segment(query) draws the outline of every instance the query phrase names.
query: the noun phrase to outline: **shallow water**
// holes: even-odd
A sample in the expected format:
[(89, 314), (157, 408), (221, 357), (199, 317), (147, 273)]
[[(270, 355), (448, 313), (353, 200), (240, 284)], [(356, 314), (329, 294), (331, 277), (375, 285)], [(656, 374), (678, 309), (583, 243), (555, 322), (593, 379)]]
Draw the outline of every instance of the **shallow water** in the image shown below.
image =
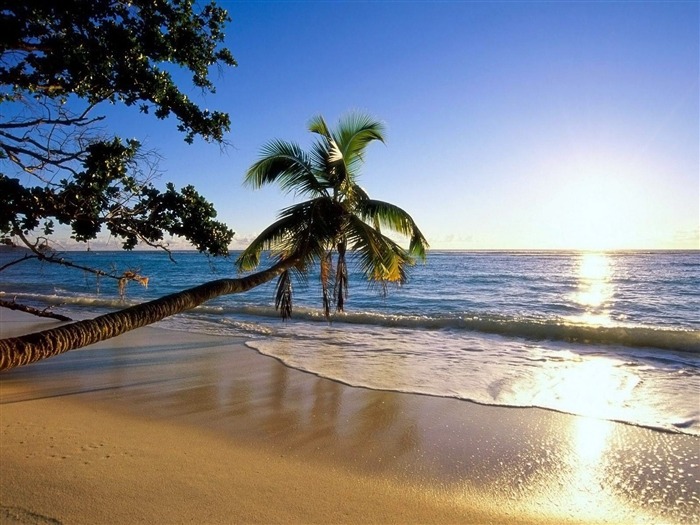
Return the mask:
[[(445, 398), (353, 388), (297, 371), (235, 344), (235, 339), (145, 329), (97, 344), (89, 351), (77, 351), (4, 374), (0, 387), (5, 442), (10, 443), (6, 460), (17, 450), (47, 451), (44, 461), (15, 456), (14, 471), (21, 471), (31, 486), (63, 454), (61, 472), (85, 473), (86, 458), (76, 447), (76, 434), (85, 433), (86, 421), (107, 417), (106, 425), (117, 423), (129, 429), (135, 444), (115, 446), (120, 431), (87, 431), (86, 443), (100, 439), (108, 445), (101, 451), (134, 463), (121, 453), (127, 448), (142, 470), (155, 454), (139, 452), (145, 434), (162, 429), (156, 444), (180, 442), (185, 448), (165, 446), (169, 464), (182, 473), (182, 461), (199, 452), (217, 459), (226, 441), (248, 444), (262, 463), (260, 470), (274, 477), (269, 456), (290, 457), (320, 473), (330, 464), (335, 479), (353, 472), (400, 484), (402, 495), (414, 488), (422, 506), (433, 500), (456, 511), (454, 516), (429, 521), (458, 523), (474, 521), (473, 508), (490, 511), (483, 523), (697, 523), (700, 518), (700, 453), (696, 437), (535, 409), (505, 409)], [(218, 490), (240, 481), (240, 464), (222, 467), (197, 460), (187, 471), (198, 479), (215, 479)], [(135, 432), (133, 419), (118, 419), (124, 413), (137, 416), (136, 422), (148, 422), (148, 432)], [(35, 420), (32, 431), (17, 434), (13, 448), (10, 427), (27, 429)], [(62, 417), (48, 426), (42, 407)], [(402, 507), (397, 521), (418, 520)], [(67, 446), (53, 439), (57, 432), (69, 437)], [(26, 476), (32, 464), (42, 474)], [(86, 498), (67, 498), (72, 506)], [(204, 436), (224, 436), (226, 440), (210, 440)], [(197, 429), (196, 438), (188, 438), (190, 429)], [(41, 439), (44, 446), (26, 444)], [(85, 494), (102, 485), (82, 489)], [(94, 477), (98, 465), (89, 466)], [(194, 504), (202, 504), (201, 492)], [(107, 498), (119, 505), (120, 498)], [(280, 482), (287, 483), (286, 471)]]
[[(552, 252), (431, 252), (426, 264), (414, 267), (408, 286), (391, 289), (386, 297), (363, 282), (359, 275), (352, 275), (346, 314), (337, 314), (329, 324), (320, 313), (320, 290), (316, 275), (295, 286), (294, 320), (285, 324), (277, 318), (273, 307), (274, 283), (245, 294), (218, 299), (192, 312), (164, 321), (161, 325), (176, 329), (246, 336), (249, 346), (288, 365), (352, 385), (473, 400), (480, 403), (509, 406), (534, 406), (700, 436), (700, 252), (624, 252), (602, 253)], [(0, 289), (22, 301), (58, 304), (82, 317), (121, 307), (114, 282), (27, 261), (0, 273)], [(127, 293), (127, 303), (152, 298), (218, 277), (235, 275), (230, 262), (210, 260), (193, 253), (178, 253), (175, 267), (162, 254), (148, 253), (66, 253), (75, 262), (122, 270), (129, 267), (151, 277), (147, 290), (132, 284)]]

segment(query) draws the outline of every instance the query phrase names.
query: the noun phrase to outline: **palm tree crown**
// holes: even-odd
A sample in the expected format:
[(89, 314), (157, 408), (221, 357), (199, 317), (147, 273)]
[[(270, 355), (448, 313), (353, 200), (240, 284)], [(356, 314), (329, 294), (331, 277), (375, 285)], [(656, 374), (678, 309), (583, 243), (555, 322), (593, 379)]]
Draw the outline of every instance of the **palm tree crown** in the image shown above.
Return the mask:
[[(319, 136), (308, 153), (296, 144), (279, 140), (271, 141), (263, 147), (261, 158), (248, 169), (245, 180), (248, 185), (259, 188), (266, 184), (278, 183), (282, 189), (309, 198), (281, 211), (277, 220), (262, 232), (237, 259), (237, 267), (245, 272), (259, 266), (261, 251), (270, 249), (279, 260), (294, 259), (294, 266), (280, 275), (277, 286), (276, 305), (285, 319), (291, 315), (292, 300), (290, 270), (305, 275), (312, 265), (320, 263), (324, 311), (328, 317), (333, 302), (337, 311), (342, 311), (347, 296), (348, 278), (346, 255), (348, 249), (358, 259), (360, 268), (370, 281), (382, 284), (407, 282), (407, 266), (413, 265), (416, 257), (424, 260), (428, 243), (409, 214), (395, 205), (370, 198), (358, 184), (359, 171), (367, 145), (374, 140), (384, 142), (383, 125), (367, 115), (351, 114), (340, 120), (336, 129), (330, 130), (322, 116), (313, 117), (309, 124), (309, 130)], [(382, 233), (384, 227), (409, 238), (409, 247), (405, 249)]]

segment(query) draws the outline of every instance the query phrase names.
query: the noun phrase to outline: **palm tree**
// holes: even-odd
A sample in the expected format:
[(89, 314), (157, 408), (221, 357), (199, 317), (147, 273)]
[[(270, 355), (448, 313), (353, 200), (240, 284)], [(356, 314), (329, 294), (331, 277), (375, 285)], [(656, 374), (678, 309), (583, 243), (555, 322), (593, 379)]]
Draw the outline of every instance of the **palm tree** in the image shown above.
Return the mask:
[[(322, 137), (307, 155), (296, 145), (280, 141), (272, 141), (263, 149), (263, 157), (249, 169), (245, 181), (256, 187), (272, 182), (279, 182), (284, 189), (312, 197), (282, 211), (278, 220), (259, 235), (236, 261), (242, 271), (258, 267), (262, 249), (273, 249), (277, 259), (270, 268), (241, 278), (217, 280), (145, 303), (90, 319), (23, 336), (0, 340), (0, 370), (28, 364), (120, 335), (190, 309), (222, 295), (244, 292), (279, 276), (276, 303), (285, 318), (291, 314), (291, 272), (306, 273), (315, 262), (320, 261), (325, 311), (329, 313), (331, 281), (333, 285), (336, 308), (341, 311), (348, 291), (346, 256), (348, 246), (359, 258), (361, 268), (371, 280), (382, 284), (405, 282), (407, 265), (413, 264), (414, 256), (424, 258), (427, 242), (409, 215), (400, 208), (381, 201), (371, 200), (357, 184), (358, 171), (366, 145), (373, 140), (383, 141), (382, 126), (366, 116), (352, 115), (341, 122), (337, 130), (331, 134), (321, 116), (311, 120), (310, 130)], [(380, 232), (383, 226), (410, 237), (409, 249), (405, 250)], [(335, 272), (331, 272), (334, 252), (337, 256)]]
[[(322, 116), (314, 117), (309, 124), (309, 130), (318, 136), (310, 152), (305, 152), (295, 143), (275, 140), (263, 147), (263, 156), (246, 172), (246, 183), (256, 188), (276, 182), (286, 191), (308, 199), (283, 210), (276, 221), (262, 232), (238, 258), (237, 264), (240, 270), (252, 270), (258, 267), (262, 250), (272, 250), (280, 262), (295, 254), (299, 255), (297, 262), (279, 275), (276, 297), (276, 305), (285, 319), (291, 315), (292, 303), (291, 273), (296, 272), (305, 275), (312, 264), (320, 264), (320, 271), (324, 312), (328, 316), (333, 303), (337, 311), (343, 310), (348, 288), (347, 249), (358, 259), (360, 269), (370, 281), (385, 286), (389, 283), (405, 283), (407, 276), (407, 267), (413, 264), (415, 256), (424, 259), (428, 243), (409, 214), (397, 206), (370, 198), (358, 184), (359, 170), (364, 160), (365, 148), (373, 141), (384, 142), (383, 125), (365, 114), (350, 114), (340, 121), (336, 130), (330, 130)], [(405, 249), (381, 232), (384, 227), (409, 238), (409, 247)]]

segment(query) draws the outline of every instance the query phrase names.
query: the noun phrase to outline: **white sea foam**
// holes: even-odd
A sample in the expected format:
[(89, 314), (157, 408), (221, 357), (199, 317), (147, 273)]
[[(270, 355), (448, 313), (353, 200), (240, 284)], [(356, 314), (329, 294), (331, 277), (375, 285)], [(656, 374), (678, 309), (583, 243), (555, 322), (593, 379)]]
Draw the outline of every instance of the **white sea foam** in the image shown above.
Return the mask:
[(569, 413), (700, 435), (700, 410), (697, 397), (687, 392), (700, 392), (700, 376), (697, 359), (690, 364), (683, 357), (660, 362), (633, 349), (618, 348), (615, 353), (603, 352), (596, 346), (555, 342), (535, 342), (482, 333), (390, 329), (359, 325), (329, 326), (324, 330), (303, 323), (275, 331), (273, 337), (248, 341), (247, 345), (292, 367), (359, 387), (418, 393), (469, 400), (484, 404), (524, 407), (541, 407)]
[[(357, 274), (352, 275), (346, 313), (334, 316), (330, 323), (321, 315), (317, 275), (311, 274), (307, 285), (295, 286), (294, 320), (283, 324), (273, 308), (274, 282), (244, 294), (221, 298), (160, 324), (167, 327), (244, 337), (250, 346), (293, 367), (357, 386), (446, 396), (508, 406), (534, 406), (700, 435), (700, 289), (700, 252), (582, 254), (574, 253), (437, 253), (430, 254), (427, 265), (415, 267), (408, 286), (391, 290), (388, 299), (363, 286)], [(130, 286), (126, 302), (120, 299), (113, 284), (46, 266), (13, 265), (0, 275), (3, 298), (46, 305), (84, 317), (109, 311), (174, 292), (230, 272), (223, 262), (211, 262), (196, 254), (177, 254), (179, 266), (171, 267), (166, 259), (152, 253), (114, 254), (76, 254), (76, 262), (93, 265), (102, 260), (116, 268), (137, 267), (151, 278), (148, 289)], [(213, 264), (219, 273), (207, 274)]]
[[(700, 330), (637, 326), (630, 324), (620, 324), (616, 326), (598, 326), (568, 321), (562, 318), (547, 319), (543, 318), (515, 318), (502, 315), (485, 314), (475, 315), (396, 315), (373, 312), (343, 312), (326, 319), (318, 309), (301, 307), (295, 310), (293, 319), (324, 324), (345, 324), (395, 328), (438, 330), (442, 329), (508, 336), (537, 341), (544, 340), (586, 344), (633, 347), (696, 353), (700, 353)], [(136, 300), (84, 295), (50, 295), (19, 293), (12, 296), (21, 300), (33, 300), (53, 305), (86, 306), (116, 309), (138, 304)], [(216, 316), (224, 322), (237, 316), (246, 316), (267, 322), (275, 322), (280, 316), (273, 306), (235, 305), (229, 306), (204, 304), (196, 309), (197, 314)], [(249, 331), (242, 323), (240, 328)]]

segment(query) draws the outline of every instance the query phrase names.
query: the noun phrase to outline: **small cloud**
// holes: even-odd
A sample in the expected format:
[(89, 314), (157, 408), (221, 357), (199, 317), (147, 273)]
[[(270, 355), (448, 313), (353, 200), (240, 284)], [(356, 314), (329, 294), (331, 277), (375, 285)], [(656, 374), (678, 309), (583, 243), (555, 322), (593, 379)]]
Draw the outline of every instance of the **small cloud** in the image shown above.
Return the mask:
[(248, 247), (250, 244), (257, 236), (256, 234), (239, 234), (237, 233), (234, 237), (232, 242), (229, 247), (234, 250), (242, 250)]
[(673, 245), (682, 248), (687, 248), (696, 249), (700, 248), (700, 231), (699, 227), (694, 229), (678, 230), (673, 234)]
[(427, 239), (432, 249), (467, 249), (473, 247), (474, 241), (474, 235), (460, 235), (451, 233), (439, 236), (432, 236)]

